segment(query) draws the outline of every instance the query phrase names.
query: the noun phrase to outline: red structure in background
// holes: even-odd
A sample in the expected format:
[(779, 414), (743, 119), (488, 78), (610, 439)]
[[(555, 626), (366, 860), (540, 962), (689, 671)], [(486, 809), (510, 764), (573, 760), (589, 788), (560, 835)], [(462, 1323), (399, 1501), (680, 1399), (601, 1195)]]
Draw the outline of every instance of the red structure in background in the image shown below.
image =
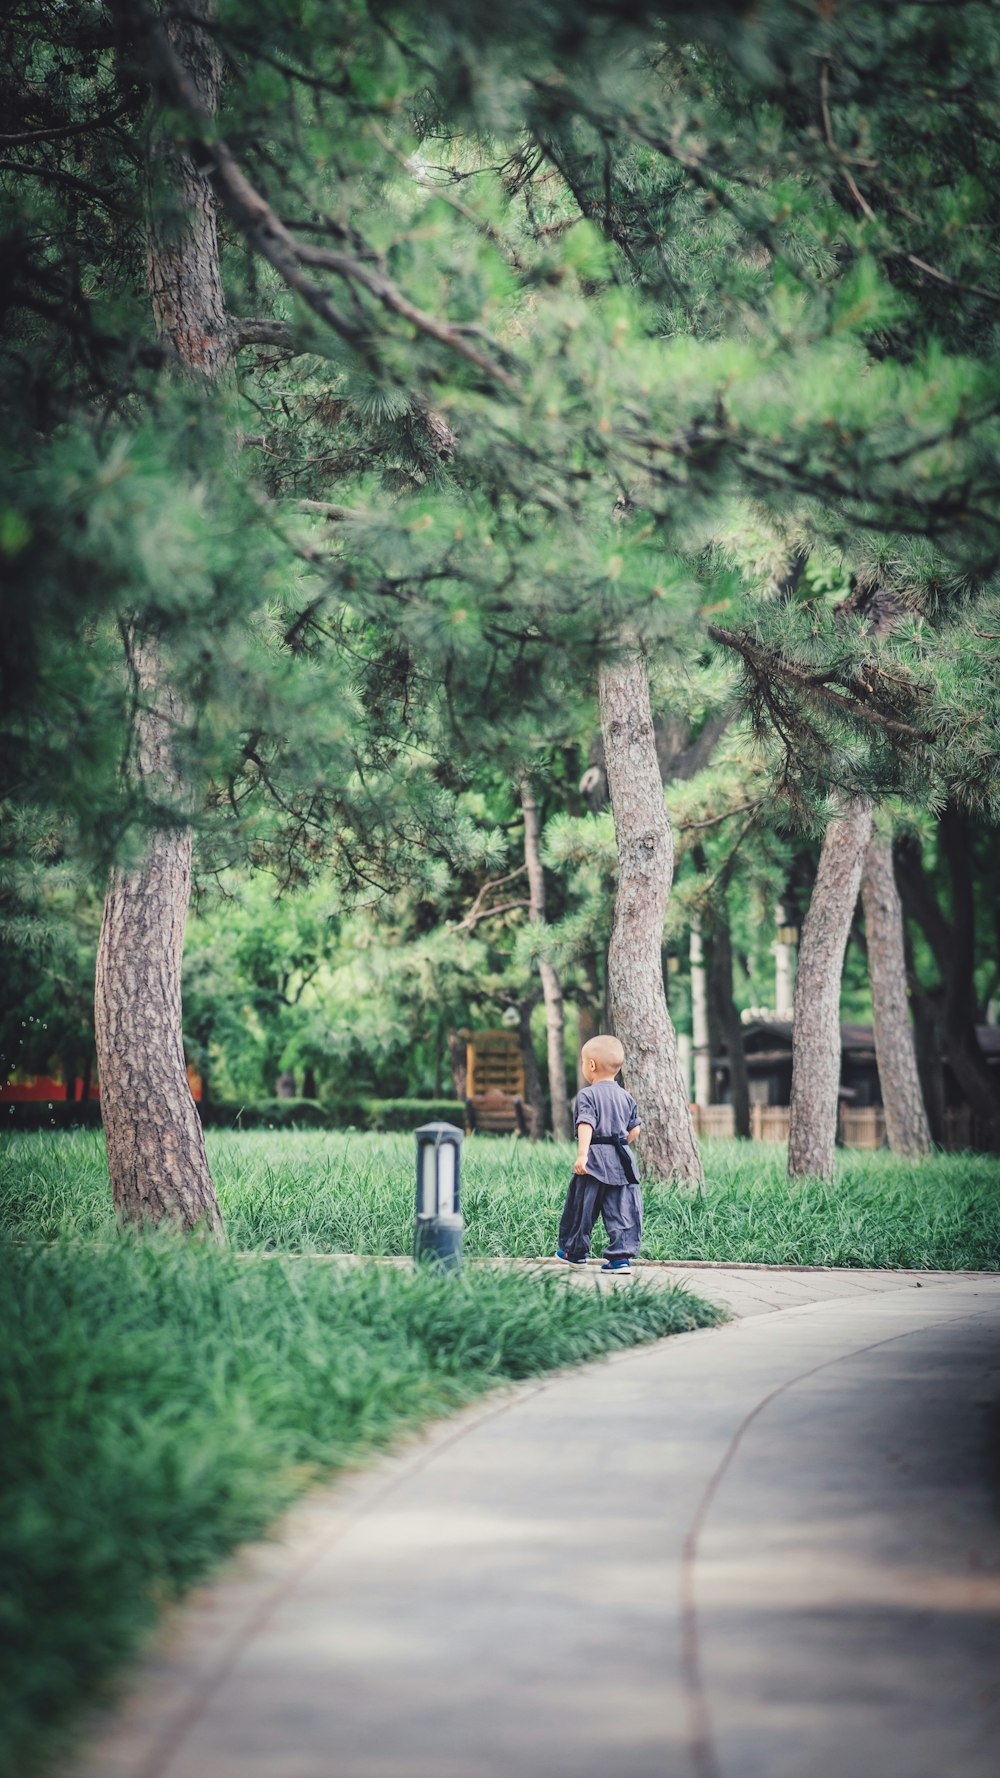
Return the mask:
[[(0, 1103), (53, 1102), (71, 1100), (79, 1103), (85, 1096), (85, 1081), (77, 1076), (72, 1085), (72, 1092), (68, 1092), (66, 1082), (57, 1076), (20, 1074), (16, 1071), (0, 1088)], [(196, 1102), (202, 1098), (202, 1079), (190, 1064), (187, 1069), (187, 1076), (192, 1095)], [(100, 1098), (99, 1081), (94, 1077), (86, 1095), (89, 1100), (96, 1101)]]

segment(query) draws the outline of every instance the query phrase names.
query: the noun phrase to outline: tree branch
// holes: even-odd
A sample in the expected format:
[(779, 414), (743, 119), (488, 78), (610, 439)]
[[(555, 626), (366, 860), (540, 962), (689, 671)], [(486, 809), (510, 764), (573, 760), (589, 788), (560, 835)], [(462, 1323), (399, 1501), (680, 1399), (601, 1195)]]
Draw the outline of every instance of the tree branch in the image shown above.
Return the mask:
[(301, 344), (299, 335), (289, 323), (270, 317), (253, 317), (247, 318), (233, 317), (230, 323), (230, 328), (237, 350), (249, 345), (268, 345), (299, 353), (307, 349)]
[(471, 930), (476, 924), (488, 918), (502, 914), (517, 908), (531, 906), (529, 898), (521, 898), (489, 908), (485, 908), (474, 914), (471, 912), (455, 925), (454, 931)]
[(316, 314), (339, 336), (370, 359), (373, 354), (364, 324), (353, 322), (303, 269), (308, 266), (330, 272), (354, 290), (363, 289), (381, 306), (448, 349), (505, 389), (516, 391), (519, 381), (490, 354), (472, 341), (477, 328), (446, 322), (420, 309), (403, 294), (386, 275), (347, 252), (315, 247), (296, 238), (249, 180), (225, 140), (215, 134), (215, 123), (203, 106), (195, 84), (147, 0), (124, 0), (124, 8), (148, 40), (152, 65), (171, 101), (187, 114), (191, 128), (191, 146), (225, 210), (247, 240)]
[[(866, 219), (878, 225), (879, 219), (859, 188), (847, 164), (848, 157), (839, 149), (834, 136), (828, 98), (830, 61), (828, 57), (822, 61), (820, 72), (820, 106), (826, 145), (839, 164), (842, 174), (853, 199)], [(901, 246), (891, 246), (886, 251), (894, 258), (901, 258), (917, 270), (948, 288), (984, 298), (994, 303), (1000, 302), (1000, 294), (978, 285), (970, 285), (943, 272)]]
[(361, 510), (321, 501), (302, 498), (296, 502), (297, 510), (315, 514), (333, 522), (361, 519), (367, 515)]
[(695, 821), (679, 822), (675, 824), (675, 831), (679, 832), (700, 830), (715, 826), (736, 816), (749, 812), (753, 812), (762, 807), (766, 799), (758, 798), (726, 811), (721, 814), (703, 820)]
[(14, 133), (0, 133), (0, 144), (10, 147), (57, 141), (100, 128), (112, 123), (125, 114), (127, 107), (123, 105), (113, 110), (90, 119), (58, 127), (25, 131)]
[(881, 714), (866, 701), (873, 694), (862, 682), (846, 681), (846, 688), (852, 695), (845, 696), (830, 687), (828, 674), (823, 674), (786, 659), (775, 651), (752, 641), (750, 637), (716, 626), (708, 626), (708, 636), (717, 644), (739, 653), (753, 672), (760, 676), (780, 679), (835, 706), (851, 718), (863, 721), (911, 740), (928, 742), (934, 739), (934, 734), (897, 718)]
[(489, 909), (483, 909), (484, 899), (493, 889), (504, 885), (525, 872), (527, 868), (526, 864), (521, 864), (509, 872), (495, 879), (489, 879), (481, 885), (467, 914), (456, 925), (455, 930), (471, 929), (481, 918), (508, 910), (516, 906), (529, 905), (524, 901), (512, 902)]

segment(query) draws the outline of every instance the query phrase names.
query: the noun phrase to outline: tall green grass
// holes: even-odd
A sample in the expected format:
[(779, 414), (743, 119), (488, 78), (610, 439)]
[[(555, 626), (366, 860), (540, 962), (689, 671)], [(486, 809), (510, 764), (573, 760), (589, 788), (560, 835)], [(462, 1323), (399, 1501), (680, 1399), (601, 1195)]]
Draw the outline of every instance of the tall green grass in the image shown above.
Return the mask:
[[(943, 1153), (914, 1165), (883, 1152), (841, 1151), (834, 1183), (788, 1184), (783, 1150), (774, 1145), (706, 1144), (706, 1189), (700, 1194), (648, 1186), (643, 1252), (647, 1258), (890, 1267), (996, 1269), (1000, 1266), (1000, 1163), (993, 1157)], [(399, 1254), (409, 1252), (413, 1220), (413, 1143), (407, 1136), (262, 1131), (238, 1135), (210, 1131), (209, 1149), (232, 1245), (244, 1249)], [(467, 1142), (462, 1163), (466, 1251), (472, 1256), (538, 1256), (551, 1252), (573, 1151), (565, 1146), (480, 1138)], [(96, 1131), (68, 1135), (7, 1135), (0, 1143), (0, 1233), (23, 1239), (109, 1236), (113, 1229), (102, 1140)]]
[(60, 1727), (125, 1656), (161, 1604), (197, 1579), (231, 1545), (258, 1532), (309, 1482), (390, 1444), (407, 1428), (470, 1401), (499, 1380), (521, 1378), (714, 1320), (715, 1311), (684, 1294), (568, 1288), (565, 1279), (481, 1269), (450, 1279), (433, 1269), (347, 1268), (237, 1255), (162, 1237), (97, 1245), (74, 1243), (0, 1248), (0, 1565), (4, 1578), (0, 1623), (0, 1772), (24, 1778), (52, 1748)]

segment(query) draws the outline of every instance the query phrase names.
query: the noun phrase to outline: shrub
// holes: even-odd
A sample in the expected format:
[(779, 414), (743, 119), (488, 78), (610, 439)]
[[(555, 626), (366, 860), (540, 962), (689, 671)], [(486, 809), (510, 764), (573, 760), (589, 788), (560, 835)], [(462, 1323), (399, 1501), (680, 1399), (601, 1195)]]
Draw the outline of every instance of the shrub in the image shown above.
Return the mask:
[(57, 1100), (53, 1101), (14, 1101), (0, 1106), (0, 1127), (15, 1130), (67, 1130), (75, 1128), (99, 1128), (101, 1124), (100, 1102), (96, 1100), (76, 1101)]
[(251, 1103), (218, 1101), (199, 1108), (205, 1127), (221, 1127), (248, 1130), (252, 1129), (329, 1128), (335, 1127), (329, 1108), (312, 1099), (275, 1097)]
[(370, 1128), (383, 1132), (405, 1132), (414, 1130), (423, 1124), (434, 1122), (448, 1122), (464, 1130), (465, 1120), (465, 1104), (460, 1100), (425, 1100), (401, 1098), (397, 1099), (371, 1099), (367, 1101)]

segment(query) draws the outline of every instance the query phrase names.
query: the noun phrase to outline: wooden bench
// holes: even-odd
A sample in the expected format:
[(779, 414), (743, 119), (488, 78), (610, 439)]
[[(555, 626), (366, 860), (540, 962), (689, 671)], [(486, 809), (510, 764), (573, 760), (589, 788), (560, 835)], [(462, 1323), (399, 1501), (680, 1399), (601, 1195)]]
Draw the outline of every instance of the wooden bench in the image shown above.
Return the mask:
[(534, 1113), (520, 1095), (510, 1094), (494, 1088), (471, 1096), (466, 1100), (466, 1122), (468, 1132), (530, 1135), (534, 1127)]

